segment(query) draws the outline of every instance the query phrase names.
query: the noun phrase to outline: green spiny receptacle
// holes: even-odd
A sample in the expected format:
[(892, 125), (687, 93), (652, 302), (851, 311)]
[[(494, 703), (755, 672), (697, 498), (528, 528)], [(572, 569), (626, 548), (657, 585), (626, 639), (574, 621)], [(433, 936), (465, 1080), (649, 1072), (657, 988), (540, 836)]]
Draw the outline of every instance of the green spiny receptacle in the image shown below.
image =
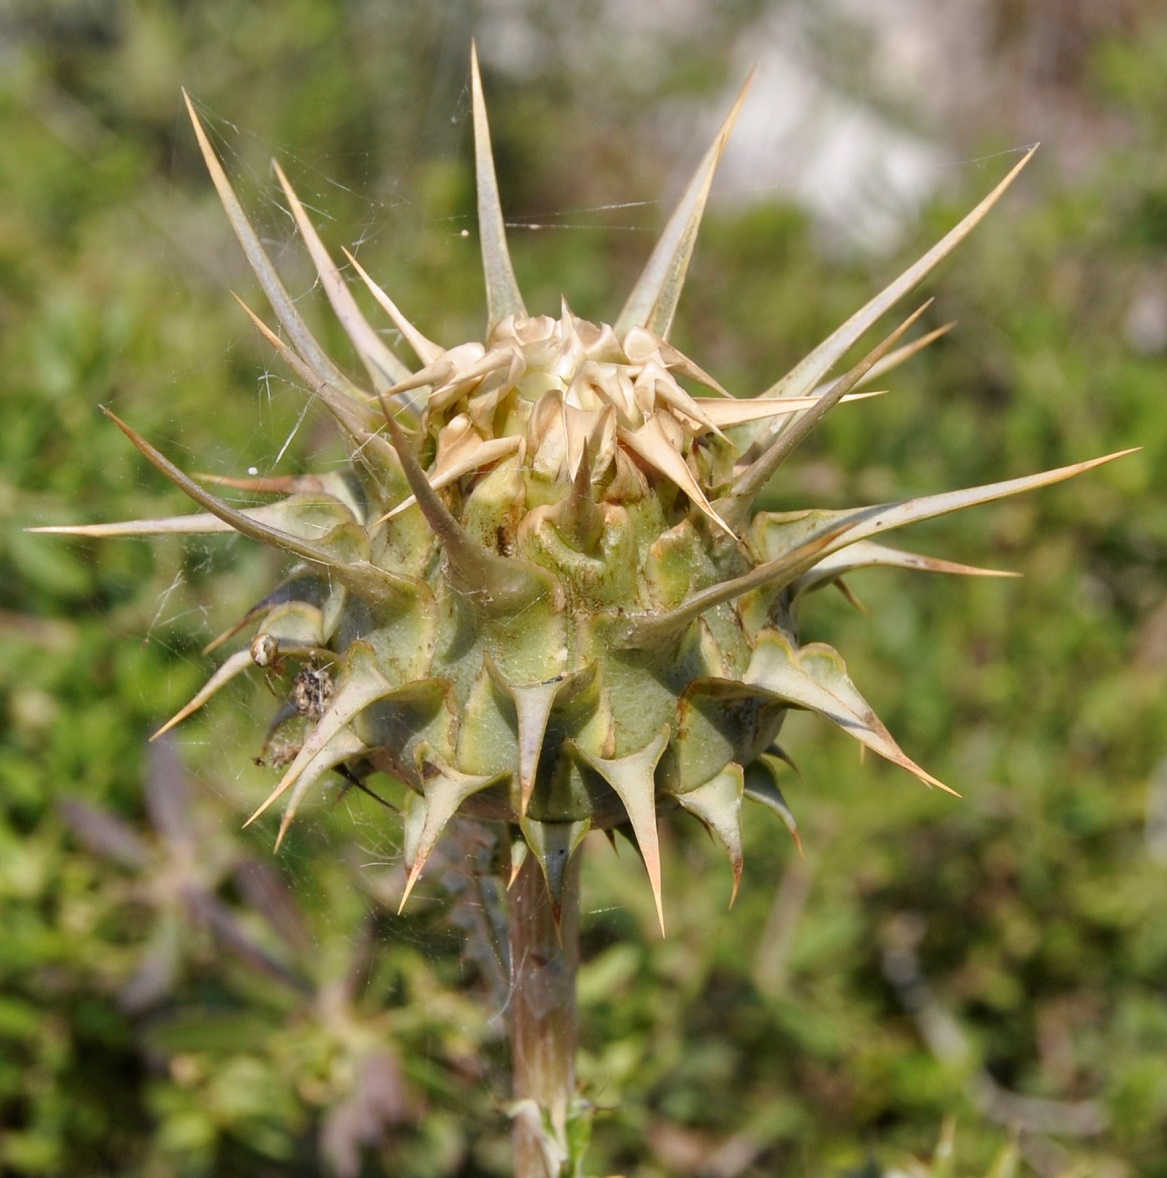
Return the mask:
[(311, 786), (334, 769), (357, 781), (384, 770), (413, 789), (403, 828), (409, 892), (450, 818), (459, 811), (506, 823), (512, 832), (513, 870), (533, 852), (557, 901), (568, 862), (589, 829), (622, 830), (635, 840), (646, 865), (663, 928), (657, 815), (680, 806), (702, 820), (727, 850), (737, 886), (742, 866), (742, 799), (768, 805), (798, 835), (776, 780), (776, 737), (789, 708), (813, 710), (929, 784), (941, 785), (904, 754), (850, 680), (838, 652), (820, 643), (800, 645), (795, 618), (801, 596), (860, 567), (885, 566), (967, 574), (991, 573), (883, 546), (883, 534), (897, 527), (1069, 478), (1117, 455), (982, 487), (851, 510), (753, 513), (754, 501), (781, 464), (826, 413), (917, 352), (945, 329), (901, 345), (919, 310), (841, 377), (830, 374), (856, 342), (976, 226), (1030, 158), (1031, 152), (948, 235), (775, 384), (752, 399), (737, 399), (667, 341), (713, 175), (742, 98), (729, 113), (613, 326), (527, 313), (510, 264), (478, 71), (471, 63), (479, 219), (488, 309), (487, 340), (446, 349), (421, 335), (350, 254), (348, 263), (421, 361), (416, 372), (403, 363), (366, 319), (279, 167), (277, 173), (326, 293), (367, 371), (363, 383), (340, 369), (312, 337), (244, 213), (190, 105), (196, 134), (225, 209), (285, 334), (282, 340), (256, 318), (258, 329), (336, 420), (352, 451), (350, 470), (316, 477), (232, 481), (232, 485), (278, 497), (266, 506), (238, 511), (183, 473), (111, 413), (137, 447), (206, 511), (181, 518), (42, 530), (104, 536), (237, 531), (285, 553), (296, 562), (284, 582), (247, 616), (255, 634), (167, 726), (183, 719), (250, 666), (284, 671), (289, 693), (269, 739), (270, 759), (286, 770), (259, 812), (286, 795), (281, 837)]

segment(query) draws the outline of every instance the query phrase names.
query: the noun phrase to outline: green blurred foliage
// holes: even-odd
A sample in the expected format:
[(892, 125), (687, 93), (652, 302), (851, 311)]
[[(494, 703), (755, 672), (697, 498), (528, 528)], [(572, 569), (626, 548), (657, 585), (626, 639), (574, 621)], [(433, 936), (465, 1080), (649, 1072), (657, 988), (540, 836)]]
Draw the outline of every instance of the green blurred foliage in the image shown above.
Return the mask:
[[(193, 694), (212, 665), (199, 648), (260, 598), (280, 570), (244, 542), (74, 542), (25, 534), (26, 525), (182, 512), (182, 500), (95, 410), (108, 403), (192, 471), (289, 473), (339, 456), (328, 430), (250, 330), (226, 290), (262, 305), (204, 175), (177, 91), (189, 88), (284, 271), (338, 357), (349, 355), (319, 304), (266, 165), (278, 153), (333, 244), (350, 244), (426, 332), (449, 343), (478, 333), (481, 313), (468, 152), (466, 62), (469, 35), (489, 36), (489, 13), (470, 5), (29, 0), (6, 7), (0, 93), (0, 373), (0, 562), (0, 1173), (18, 1175), (482, 1175), (507, 1173), (505, 983), (488, 951), (501, 901), (475, 874), (492, 850), (473, 829), (452, 838), (403, 917), (397, 820), (369, 797), (311, 806), (275, 859), (268, 829), (239, 829), (269, 783), (252, 763), (271, 704), (262, 682), (232, 689), (182, 729), (179, 743), (146, 755), (145, 735)], [(1162, 773), (1166, 725), (1167, 362), (1162, 345), (1135, 348), (1128, 323), (1138, 291), (1167, 280), (1167, 26), (1150, 20), (1138, 36), (1103, 40), (1090, 56), (1089, 99), (1122, 120), (1126, 137), (1070, 186), (1042, 161), (930, 286), (929, 324), (960, 320), (955, 333), (894, 376), (893, 395), (838, 411), (774, 483), (772, 506), (842, 506), (996, 480), (1138, 444), (1142, 452), (1066, 486), (913, 530), (919, 549), (1024, 573), (1020, 582), (857, 574), (851, 586), (868, 612), (823, 594), (805, 614), (806, 637), (831, 641), (909, 754), (962, 791), (961, 802), (929, 791), (811, 720), (791, 720), (786, 742), (804, 774), (785, 788), (803, 827), (804, 861), (767, 814), (750, 815), (745, 885), (728, 913), (729, 877), (700, 830), (679, 822), (665, 839), (668, 939), (661, 943), (636, 855), (593, 847), (585, 884), (581, 1081), (598, 1110), (594, 1173), (724, 1175), (921, 1173), (949, 1116), (960, 1130), (930, 1165), (933, 1174), (1011, 1173), (1014, 1123), (1022, 1173), (1167, 1176), (1167, 786)], [(577, 68), (546, 12), (544, 69), (527, 81), (487, 76), (504, 196), (520, 222), (571, 209), (573, 230), (515, 232), (516, 266), (532, 307), (610, 317), (644, 255), (652, 210), (599, 211), (602, 204), (653, 197), (675, 160), (628, 136), (632, 113), (653, 100), (719, 88), (729, 35), (757, 6), (732, 4), (704, 40), (673, 52), (648, 95), (620, 66)], [(675, 338), (732, 389), (761, 389), (948, 227), (997, 177), (995, 159), (931, 209), (897, 259), (824, 259), (803, 215), (777, 203), (738, 212), (713, 204)]]

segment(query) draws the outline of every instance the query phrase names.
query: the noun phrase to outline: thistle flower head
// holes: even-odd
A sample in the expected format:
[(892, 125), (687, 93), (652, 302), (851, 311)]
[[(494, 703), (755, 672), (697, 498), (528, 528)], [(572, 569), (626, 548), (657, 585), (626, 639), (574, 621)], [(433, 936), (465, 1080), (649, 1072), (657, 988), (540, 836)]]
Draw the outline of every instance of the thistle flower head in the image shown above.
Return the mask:
[[(288, 695), (268, 737), (267, 757), (284, 771), (257, 816), (284, 799), (281, 836), (312, 786), (334, 770), (357, 782), (384, 771), (412, 788), (403, 826), (409, 893), (448, 821), (460, 811), (503, 822), (512, 830), (515, 866), (533, 852), (556, 899), (569, 861), (589, 829), (623, 830), (640, 849), (664, 927), (657, 817), (665, 809), (685, 809), (705, 824), (727, 851), (736, 886), (742, 871), (741, 809), (746, 798), (776, 811), (797, 839), (797, 827), (778, 786), (782, 754), (774, 742), (790, 708), (813, 711), (930, 785), (942, 785), (903, 752), (853, 684), (838, 653), (822, 643), (800, 644), (795, 618), (802, 596), (861, 567), (882, 566), (974, 575), (1003, 575), (888, 548), (882, 535), (904, 525), (1065, 479), (1117, 455), (987, 486), (850, 510), (754, 513), (754, 499), (799, 442), (837, 405), (872, 393), (868, 386), (946, 330), (903, 343), (921, 307), (848, 370), (832, 375), (852, 346), (976, 226), (1030, 158), (1026, 157), (943, 239), (782, 378), (752, 399), (734, 397), (667, 340), (714, 172), (745, 91), (711, 144), (628, 299), (611, 325), (585, 322), (564, 304), (558, 317), (527, 313), (509, 258), (476, 60), (472, 80), (479, 219), (488, 313), (486, 340), (443, 348), (418, 331), (350, 253), (343, 272), (324, 245), (278, 164), (278, 176), (327, 296), (366, 370), (360, 381), (335, 364), (311, 335), (241, 207), (188, 99), (196, 134), (225, 209), (283, 330), (279, 336), (253, 315), (258, 329), (335, 419), (350, 446), (351, 470), (322, 476), (230, 481), (275, 498), (265, 506), (239, 511), (185, 474), (111, 413), (136, 446), (205, 510), (193, 516), (51, 530), (103, 535), (237, 531), (287, 554), (293, 565), (285, 581), (246, 616), (252, 633), (162, 732), (191, 714), (233, 677), (252, 667), (281, 674)], [(413, 369), (392, 352), (358, 306), (349, 283), (362, 283), (417, 356)]]

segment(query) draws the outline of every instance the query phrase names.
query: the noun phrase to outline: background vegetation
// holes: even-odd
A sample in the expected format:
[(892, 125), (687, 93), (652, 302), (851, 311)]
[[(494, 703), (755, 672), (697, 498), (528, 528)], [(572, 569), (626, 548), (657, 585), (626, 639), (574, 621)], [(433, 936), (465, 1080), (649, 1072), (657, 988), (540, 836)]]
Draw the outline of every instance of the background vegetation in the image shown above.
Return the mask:
[[(146, 735), (195, 691), (212, 664), (200, 648), (263, 594), (280, 569), (245, 542), (80, 542), (25, 535), (26, 525), (171, 513), (186, 507), (95, 409), (108, 403), (191, 470), (293, 472), (336, 456), (326, 425), (276, 367), (226, 291), (261, 303), (203, 172), (177, 89), (195, 94), (235, 177), (305, 303), (319, 304), (266, 165), (277, 153), (335, 245), (359, 242), (362, 259), (429, 334), (450, 343), (481, 331), (466, 84), (469, 36), (482, 37), (504, 199), (518, 221), (559, 227), (515, 231), (516, 264), (531, 307), (610, 317), (640, 263), (662, 207), (599, 208), (654, 198), (695, 149), (652, 132), (675, 103), (712, 110), (735, 79), (729, 49), (762, 4), (722, 4), (689, 36), (679, 21), (646, 69), (603, 6), (143, 0), (12, 0), (0, 8), (0, 643), (0, 1173), (15, 1175), (489, 1175), (506, 1173), (504, 986), (482, 951), (499, 904), (467, 868), (490, 850), (472, 829), (451, 840), (402, 918), (397, 820), (365, 796), (320, 799), (273, 859), (270, 824), (239, 830), (268, 777), (251, 763), (272, 705), (262, 682), (239, 687), (148, 753)], [(917, 548), (1024, 573), (1022, 581), (954, 581), (878, 572), (853, 578), (868, 613), (823, 596), (806, 615), (807, 634), (833, 642), (907, 751), (965, 795), (941, 797), (811, 721), (791, 723), (787, 744), (803, 773), (786, 790), (803, 826), (804, 860), (766, 814), (751, 814), (743, 894), (728, 913), (729, 873), (695, 825), (677, 825), (665, 844), (669, 939), (660, 942), (639, 864), (597, 840), (586, 865), (582, 1076), (599, 1116), (593, 1172), (659, 1175), (881, 1174), (929, 1152), (952, 1116), (962, 1172), (981, 1174), (1016, 1133), (1027, 1174), (1167, 1175), (1167, 598), (1167, 26), (1151, 4), (1096, 21), (1078, 4), (1077, 36), (1047, 79), (1050, 117), (1071, 107), (1107, 129), (1076, 155), (1072, 127), (933, 283), (932, 325), (959, 319), (955, 333), (895, 377), (892, 395), (834, 416), (773, 490), (776, 504), (841, 506), (1008, 477), (1137, 444), (1143, 452), (1074, 483), (912, 532)], [(733, 390), (762, 388), (937, 236), (1005, 170), (1000, 158), (959, 167), (892, 257), (847, 252), (784, 201), (715, 199), (674, 336)], [(951, 130), (956, 158), (990, 155), (1025, 143), (1000, 91)], [(820, 45), (866, 100), (863, 37)], [(993, 4), (1008, 37), (1061, 5)]]

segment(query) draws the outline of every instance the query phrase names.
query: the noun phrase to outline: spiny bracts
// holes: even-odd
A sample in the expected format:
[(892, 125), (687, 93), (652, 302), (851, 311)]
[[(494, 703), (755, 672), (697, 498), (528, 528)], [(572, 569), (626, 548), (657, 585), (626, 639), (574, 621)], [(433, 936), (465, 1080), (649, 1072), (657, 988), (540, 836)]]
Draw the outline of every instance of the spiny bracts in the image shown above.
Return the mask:
[[(777, 783), (779, 730), (789, 708), (814, 711), (931, 785), (941, 785), (904, 754), (851, 681), (838, 652), (820, 643), (800, 645), (795, 617), (801, 596), (860, 567), (886, 566), (965, 574), (993, 573), (884, 547), (881, 537), (893, 528), (1068, 478), (1117, 455), (992, 485), (855, 510), (752, 514), (754, 500), (795, 446), (841, 401), (872, 395), (867, 387), (947, 329), (901, 344), (919, 310), (842, 376), (830, 375), (850, 348), (974, 228), (1030, 158), (1026, 156), (947, 236), (774, 385), (750, 400), (734, 397), (667, 341), (714, 171), (745, 92), (722, 125), (614, 325), (527, 313), (509, 258), (477, 62), (471, 64), (479, 222), (488, 308), (487, 340), (445, 348), (423, 337), (351, 255), (343, 273), (321, 241), (278, 164), (278, 176), (327, 295), (367, 371), (363, 384), (339, 368), (312, 337), (249, 222), (187, 99), (196, 134), (226, 211), (282, 328), (282, 339), (252, 315), (259, 330), (336, 420), (351, 450), (351, 470), (321, 476), (229, 481), (236, 487), (277, 496), (266, 506), (238, 511), (179, 470), (121, 420), (109, 414), (147, 458), (206, 510), (204, 515), (48, 530), (95, 535), (240, 532), (294, 558), (288, 578), (244, 619), (255, 632), (163, 730), (184, 719), (236, 675), (255, 666), (285, 685), (287, 698), (268, 736), (266, 757), (285, 771), (257, 815), (287, 795), (280, 838), (312, 785), (334, 770), (358, 782), (381, 770), (412, 787), (403, 825), (408, 894), (448, 821), (459, 811), (508, 824), (515, 868), (533, 852), (557, 901), (568, 862), (589, 830), (623, 831), (634, 840), (645, 862), (663, 927), (657, 815), (678, 806), (699, 818), (727, 849), (736, 888), (742, 869), (742, 799), (767, 805), (798, 835)], [(391, 352), (357, 305), (348, 283), (360, 279), (421, 361), (415, 372)]]

